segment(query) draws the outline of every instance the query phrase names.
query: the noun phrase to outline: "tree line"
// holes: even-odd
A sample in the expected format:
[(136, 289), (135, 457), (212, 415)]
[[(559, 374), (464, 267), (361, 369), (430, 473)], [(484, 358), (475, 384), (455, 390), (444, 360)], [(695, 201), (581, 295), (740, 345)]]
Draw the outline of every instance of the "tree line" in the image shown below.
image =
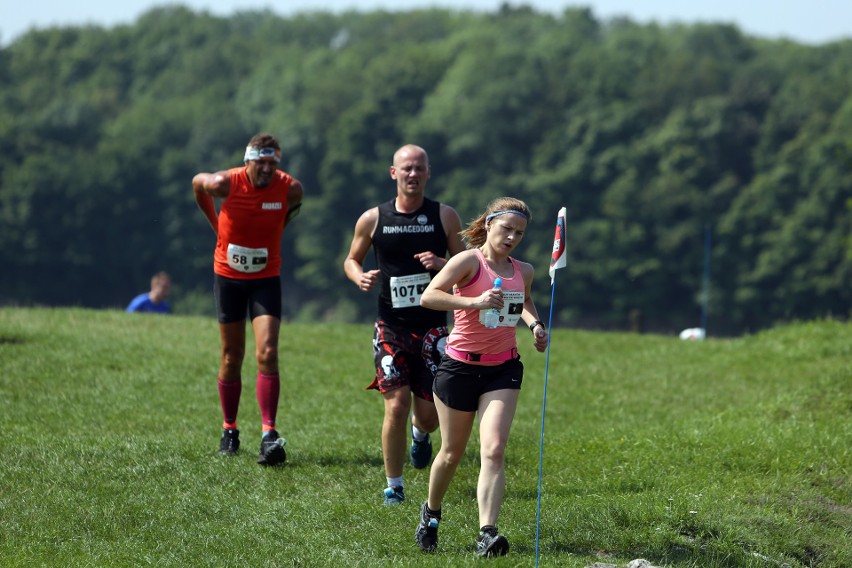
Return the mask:
[(180, 313), (212, 313), (212, 231), (196, 208), (189, 183), (194, 173), (240, 166), (245, 143), (255, 132), (270, 131), (282, 141), (283, 166), (307, 188), (303, 211), (284, 235), (284, 315), (293, 320), (370, 321), (376, 297), (359, 292), (343, 275), (342, 265), (358, 214), (395, 194), (387, 172), (394, 149), (407, 142), (427, 148), (434, 173), (426, 193), (457, 208), (464, 222), (476, 216), (493, 196), (512, 195), (527, 201), (534, 215), (518, 254), (538, 267), (534, 293), (545, 314), (550, 302), (548, 268), (557, 210), (567, 206), (568, 267), (558, 275), (554, 322), (564, 326), (669, 332), (698, 324), (705, 296), (710, 334), (742, 333), (790, 320), (848, 316), (852, 307), (852, 40), (814, 46), (750, 37), (728, 24), (662, 25), (598, 19), (590, 9), (569, 8), (557, 16), (506, 5), (492, 13), (432, 9), (403, 12), (305, 13), (285, 18), (254, 11), (223, 18), (177, 6), (152, 9), (131, 25), (64, 27), (28, 32), (0, 52), (0, 305), (76, 305), (100, 308), (121, 307), (160, 269), (173, 275), (173, 305)]

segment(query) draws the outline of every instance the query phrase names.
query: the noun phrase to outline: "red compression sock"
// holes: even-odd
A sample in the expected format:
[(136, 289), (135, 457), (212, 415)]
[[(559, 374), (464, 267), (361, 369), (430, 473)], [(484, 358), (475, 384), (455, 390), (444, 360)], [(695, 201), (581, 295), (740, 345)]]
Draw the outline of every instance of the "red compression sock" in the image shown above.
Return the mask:
[(242, 385), (241, 380), (231, 381), (223, 381), (220, 377), (218, 380), (218, 387), (220, 402), (223, 414), (223, 418), (225, 425), (235, 425), (239, 406)]
[(280, 390), (280, 380), (279, 373), (275, 373), (267, 374), (258, 372), (256, 384), (256, 392), (262, 420), (263, 432), (274, 429), (275, 427)]

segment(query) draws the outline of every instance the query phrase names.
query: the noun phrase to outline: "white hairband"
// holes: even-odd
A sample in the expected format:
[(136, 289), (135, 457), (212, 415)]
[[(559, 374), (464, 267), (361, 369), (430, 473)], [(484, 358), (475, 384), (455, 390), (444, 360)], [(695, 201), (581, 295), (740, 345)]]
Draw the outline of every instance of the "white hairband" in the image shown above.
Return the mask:
[(244, 162), (256, 160), (263, 158), (272, 158), (276, 163), (280, 162), (280, 152), (273, 148), (260, 148), (253, 146), (247, 146), (244, 157)]

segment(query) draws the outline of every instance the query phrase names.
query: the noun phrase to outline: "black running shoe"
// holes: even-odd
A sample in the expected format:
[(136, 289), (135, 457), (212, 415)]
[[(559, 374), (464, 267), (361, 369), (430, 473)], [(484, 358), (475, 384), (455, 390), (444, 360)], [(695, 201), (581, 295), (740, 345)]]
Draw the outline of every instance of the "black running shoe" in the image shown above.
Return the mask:
[(410, 455), (412, 466), (417, 469), (422, 469), (428, 466), (432, 456), (432, 442), (428, 433), (423, 441), (412, 440), (412, 444), (410, 448)]
[(219, 452), (224, 455), (235, 455), (240, 447), (239, 433), (239, 429), (223, 429)]
[(509, 550), (509, 543), (505, 536), (499, 534), (496, 527), (484, 527), (476, 541), (476, 555), (484, 557), (503, 556), (507, 554)]
[(440, 515), (435, 516), (428, 511), (427, 502), (424, 502), (420, 511), (420, 518), (418, 526), (415, 533), (415, 538), (418, 545), (423, 552), (435, 552), (438, 542), (438, 528), (440, 520)]
[(286, 452), (283, 447), (287, 444), (286, 439), (281, 438), (276, 430), (271, 430), (266, 432), (262, 438), (260, 446), (259, 457), (257, 463), (263, 465), (272, 466), (282, 464), (286, 461)]

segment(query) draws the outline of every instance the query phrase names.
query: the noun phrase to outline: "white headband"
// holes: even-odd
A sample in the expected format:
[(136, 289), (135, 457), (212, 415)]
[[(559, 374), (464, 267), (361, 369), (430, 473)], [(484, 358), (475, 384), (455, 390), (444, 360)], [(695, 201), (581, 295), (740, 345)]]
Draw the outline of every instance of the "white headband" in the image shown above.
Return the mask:
[(279, 151), (273, 148), (260, 148), (253, 146), (247, 146), (244, 157), (244, 162), (256, 160), (263, 158), (272, 158), (277, 163), (279, 163), (281, 159)]

